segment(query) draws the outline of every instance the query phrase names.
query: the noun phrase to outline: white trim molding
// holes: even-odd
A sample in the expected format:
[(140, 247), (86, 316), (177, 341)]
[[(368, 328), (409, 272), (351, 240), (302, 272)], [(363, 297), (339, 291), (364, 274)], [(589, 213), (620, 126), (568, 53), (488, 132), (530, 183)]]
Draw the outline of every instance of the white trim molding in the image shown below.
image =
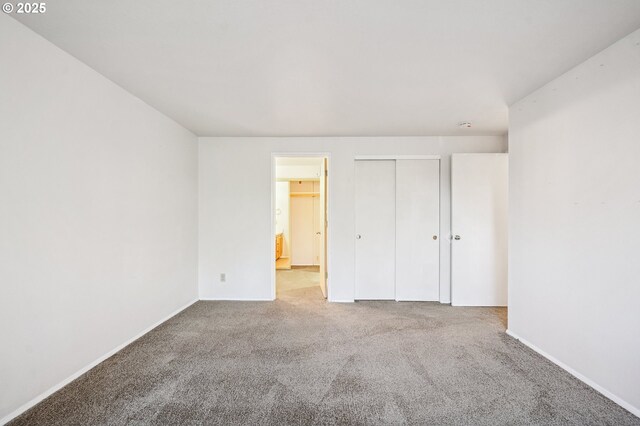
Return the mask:
[(41, 394), (21, 406), (0, 420), (0, 425), (4, 425), (13, 419), (17, 417), (43, 400), (78, 378), (99, 364), (112, 356), (124, 348), (165, 322), (189, 307), (199, 300), (195, 299), (170, 314), (137, 334), (79, 370)]
[(201, 298), (200, 301), (222, 301), (243, 302), (270, 302), (276, 299), (266, 298), (220, 298), (212, 297), (210, 298)]
[(357, 155), (353, 158), (357, 161), (358, 160), (440, 160), (442, 156), (438, 155)]
[(506, 333), (523, 344), (555, 364), (586, 384), (604, 396), (630, 412), (640, 418), (640, 408), (634, 406), (596, 383), (567, 365), (557, 359), (521, 337), (507, 329)]

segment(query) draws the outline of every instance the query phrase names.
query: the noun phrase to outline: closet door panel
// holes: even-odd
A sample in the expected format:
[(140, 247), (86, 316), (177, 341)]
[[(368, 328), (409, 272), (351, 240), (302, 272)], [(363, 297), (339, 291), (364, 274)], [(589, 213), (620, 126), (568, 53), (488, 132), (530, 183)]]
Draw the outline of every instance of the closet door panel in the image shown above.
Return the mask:
[(391, 160), (373, 161), (355, 161), (355, 203), (356, 247), (355, 266), (356, 272), (355, 299), (362, 300), (395, 300), (395, 161)]
[(395, 274), (396, 288), (395, 299), (401, 301), (439, 301), (439, 257), (440, 195), (439, 191), (440, 173), (440, 160), (396, 160), (396, 263)]

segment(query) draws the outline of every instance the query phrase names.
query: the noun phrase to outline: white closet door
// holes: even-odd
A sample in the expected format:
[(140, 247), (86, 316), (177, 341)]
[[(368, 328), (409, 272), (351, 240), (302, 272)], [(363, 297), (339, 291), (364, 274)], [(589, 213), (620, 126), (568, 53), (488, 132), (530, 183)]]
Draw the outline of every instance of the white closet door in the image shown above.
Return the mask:
[[(320, 195), (313, 197), (313, 224), (314, 228), (313, 235), (314, 240), (313, 253), (313, 265), (315, 266), (320, 265), (320, 254), (322, 243), (322, 223), (321, 217), (323, 216), (321, 213), (321, 204)], [(320, 188), (320, 182), (314, 182), (313, 191), (319, 194)]]
[(452, 242), (452, 305), (461, 306), (507, 306), (507, 206), (508, 184), (508, 154), (454, 154), (452, 158)]
[(302, 265), (314, 265), (314, 247), (315, 241), (313, 215), (314, 217), (314, 203), (312, 197), (307, 197), (291, 196), (290, 201), (291, 245), (291, 264), (299, 266)]
[(355, 267), (356, 271), (355, 298), (361, 300), (372, 300), (395, 299), (395, 160), (385, 161), (355, 161), (355, 202), (356, 252)]
[(396, 301), (439, 301), (439, 226), (440, 222), (439, 207), (439, 160), (396, 160)]

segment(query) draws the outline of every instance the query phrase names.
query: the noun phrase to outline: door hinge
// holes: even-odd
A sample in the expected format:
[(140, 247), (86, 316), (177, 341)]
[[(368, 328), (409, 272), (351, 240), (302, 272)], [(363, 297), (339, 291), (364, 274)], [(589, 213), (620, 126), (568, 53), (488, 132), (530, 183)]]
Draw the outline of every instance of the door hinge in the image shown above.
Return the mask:
[(329, 170), (325, 169), (325, 177), (328, 177), (328, 171)]
[(328, 273), (326, 270), (325, 275), (325, 279), (328, 279)]

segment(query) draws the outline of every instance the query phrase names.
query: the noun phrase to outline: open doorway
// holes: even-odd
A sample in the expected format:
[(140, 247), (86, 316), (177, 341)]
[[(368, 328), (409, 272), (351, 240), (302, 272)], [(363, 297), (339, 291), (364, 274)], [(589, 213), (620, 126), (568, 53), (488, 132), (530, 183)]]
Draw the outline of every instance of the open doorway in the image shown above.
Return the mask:
[(273, 210), (273, 226), (275, 254), (274, 271), (274, 296), (279, 299), (300, 298), (323, 300), (327, 298), (327, 254), (328, 160), (326, 156), (319, 155), (295, 156), (278, 155), (273, 157), (274, 168), (272, 192)]

